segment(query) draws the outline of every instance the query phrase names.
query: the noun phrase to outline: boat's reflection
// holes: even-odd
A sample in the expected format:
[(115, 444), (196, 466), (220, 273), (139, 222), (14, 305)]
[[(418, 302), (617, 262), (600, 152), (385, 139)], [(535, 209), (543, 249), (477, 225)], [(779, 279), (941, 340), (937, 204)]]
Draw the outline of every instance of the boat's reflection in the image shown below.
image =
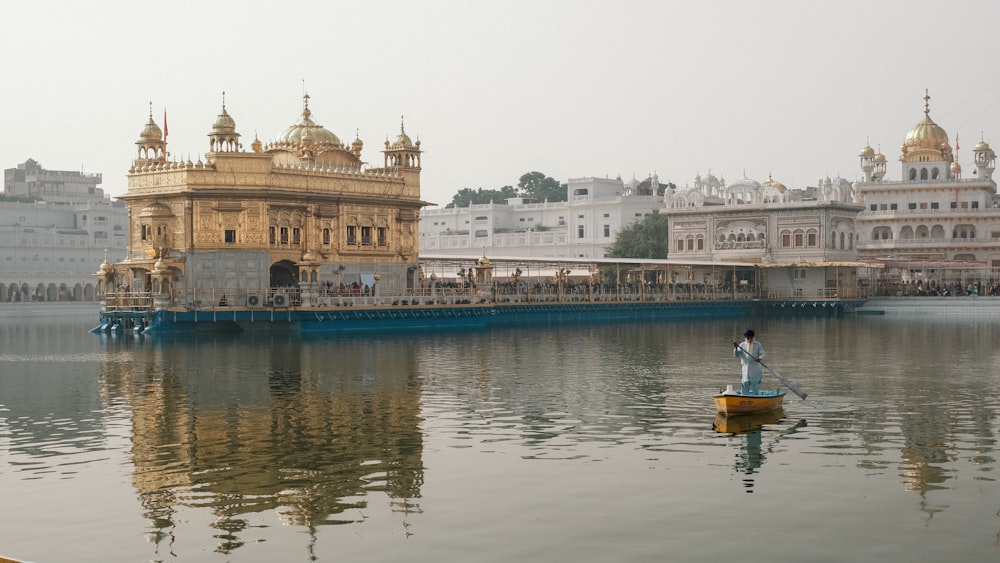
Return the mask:
[(760, 429), (765, 425), (776, 424), (781, 421), (784, 416), (784, 411), (781, 407), (764, 413), (757, 413), (738, 415), (729, 415), (717, 414), (715, 420), (713, 427), (717, 432), (727, 434), (745, 434)]
[[(728, 434), (739, 447), (734, 465), (735, 472), (743, 476), (742, 481), (747, 493), (754, 492), (755, 480), (753, 476), (761, 467), (769, 454), (773, 453), (777, 444), (784, 435), (794, 432), (807, 425), (805, 420), (799, 421), (787, 429), (769, 428), (781, 423), (784, 418), (784, 411), (780, 408), (768, 412), (743, 415), (717, 415), (713, 426), (716, 431), (722, 434)], [(767, 445), (762, 442), (765, 432), (769, 438)]]

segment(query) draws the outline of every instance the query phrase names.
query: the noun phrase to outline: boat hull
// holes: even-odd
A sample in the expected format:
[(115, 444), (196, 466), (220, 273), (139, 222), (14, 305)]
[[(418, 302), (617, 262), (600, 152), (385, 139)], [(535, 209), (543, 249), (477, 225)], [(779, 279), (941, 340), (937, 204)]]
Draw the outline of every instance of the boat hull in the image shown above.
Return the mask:
[(786, 393), (782, 391), (761, 391), (760, 395), (744, 395), (738, 392), (734, 393), (722, 393), (714, 396), (716, 412), (721, 415), (735, 415), (764, 413), (775, 410), (781, 407)]

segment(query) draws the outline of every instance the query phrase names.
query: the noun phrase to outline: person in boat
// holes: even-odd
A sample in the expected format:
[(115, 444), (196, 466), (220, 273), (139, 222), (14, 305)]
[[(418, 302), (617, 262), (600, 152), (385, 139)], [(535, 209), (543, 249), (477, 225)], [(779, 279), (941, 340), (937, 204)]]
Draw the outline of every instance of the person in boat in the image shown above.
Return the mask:
[(741, 380), (743, 395), (759, 395), (762, 378), (762, 368), (760, 362), (765, 356), (765, 352), (761, 343), (755, 340), (755, 332), (749, 328), (744, 334), (745, 340), (738, 344), (734, 342), (734, 355), (740, 359), (742, 367), (742, 375)]

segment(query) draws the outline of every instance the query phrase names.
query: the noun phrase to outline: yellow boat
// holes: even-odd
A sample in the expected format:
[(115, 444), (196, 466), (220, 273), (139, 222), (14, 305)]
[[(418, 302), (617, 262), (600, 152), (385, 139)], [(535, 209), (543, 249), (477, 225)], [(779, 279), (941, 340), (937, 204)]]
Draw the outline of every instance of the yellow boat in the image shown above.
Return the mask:
[(728, 415), (763, 413), (777, 409), (781, 406), (786, 393), (779, 390), (762, 390), (759, 394), (751, 395), (745, 395), (740, 391), (735, 391), (730, 384), (725, 391), (714, 396), (717, 414)]

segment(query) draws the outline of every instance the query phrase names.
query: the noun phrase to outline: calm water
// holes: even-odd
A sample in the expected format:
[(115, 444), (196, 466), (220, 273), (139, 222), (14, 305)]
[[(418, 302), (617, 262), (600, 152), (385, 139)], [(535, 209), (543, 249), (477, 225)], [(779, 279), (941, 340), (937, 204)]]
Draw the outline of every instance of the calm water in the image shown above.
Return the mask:
[[(1000, 399), (1000, 316), (929, 318), (918, 316), (768, 319), (752, 323), (768, 353), (768, 365), (810, 393), (807, 402), (790, 395), (781, 414), (760, 419), (716, 422), (710, 394), (739, 377), (731, 342), (748, 323), (716, 321), (299, 340), (285, 336), (111, 337), (88, 334), (97, 314), (0, 316), (0, 554), (37, 562), (238, 561), (545, 561), (1000, 561), (1000, 497), (997, 436)], [(765, 371), (766, 387), (779, 384)]]

